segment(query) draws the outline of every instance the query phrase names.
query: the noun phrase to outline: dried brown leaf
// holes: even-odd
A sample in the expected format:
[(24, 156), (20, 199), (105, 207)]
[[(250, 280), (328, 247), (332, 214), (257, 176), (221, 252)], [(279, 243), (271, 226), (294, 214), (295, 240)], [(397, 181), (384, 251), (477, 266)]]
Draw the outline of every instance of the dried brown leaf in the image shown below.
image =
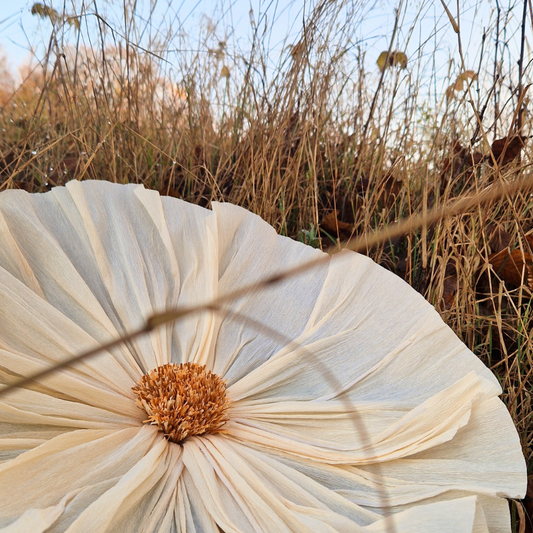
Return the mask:
[[(495, 140), (492, 144), (491, 149), (495, 160), (501, 165), (505, 165), (513, 161), (518, 156), (525, 145), (526, 136), (516, 135)], [(493, 164), (492, 157), (489, 156), (488, 160), (489, 164)]]
[(457, 293), (459, 287), (459, 283), (456, 266), (453, 262), (448, 262), (445, 269), (445, 276), (443, 284), (443, 292), (442, 296), (446, 309), (449, 310), (452, 306), (454, 302), (456, 293)]
[[(519, 287), (523, 283), (533, 290), (533, 257), (525, 249), (523, 253), (519, 246), (511, 250), (509, 246), (503, 249), (490, 255), (488, 259), (494, 270), (500, 278), (504, 280), (507, 285), (511, 287)], [(528, 235), (527, 239), (530, 245), (533, 246), (533, 235)]]
[(405, 53), (400, 51), (389, 51), (391, 52), (383, 51), (379, 56), (377, 62), (378, 68), (382, 71), (389, 67), (396, 66), (404, 70), (407, 66), (408, 59)]
[(352, 233), (353, 227), (351, 224), (338, 220), (338, 214), (336, 210), (335, 210), (324, 217), (321, 222), (320, 227), (332, 235), (336, 237), (348, 236)]

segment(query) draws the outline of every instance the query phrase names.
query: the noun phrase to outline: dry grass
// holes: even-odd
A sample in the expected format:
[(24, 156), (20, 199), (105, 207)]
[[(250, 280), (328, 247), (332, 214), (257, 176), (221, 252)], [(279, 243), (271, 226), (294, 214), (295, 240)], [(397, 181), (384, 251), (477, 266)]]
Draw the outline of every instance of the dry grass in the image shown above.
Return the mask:
[[(503, 11), (487, 31), (495, 46), (474, 65), (463, 65), (462, 55), (445, 77), (426, 67), (431, 61), (425, 48), (410, 56), (407, 70), (392, 66), (381, 75), (369, 72), (364, 50), (353, 42), (355, 17), (340, 20), (354, 5), (323, 0), (308, 15), (304, 30), (283, 52), (273, 67), (266, 44), (270, 27), (257, 27), (250, 47), (244, 52), (231, 45), (209, 23), (201, 30), (199, 42), (159, 28), (160, 39), (152, 41), (147, 52), (141, 21), (126, 13), (120, 26), (94, 14), (80, 13), (80, 34), (71, 19), (55, 18), (46, 58), (26, 72), (24, 83), (16, 90), (0, 86), (0, 128), (0, 188), (21, 188), (37, 193), (73, 179), (103, 179), (119, 183), (134, 182), (207, 207), (212, 200), (233, 202), (256, 212), (283, 234), (322, 247), (378, 230), (396, 222), (480, 193), (495, 183), (510, 182), (530, 174), (531, 148), (526, 137), (512, 159), (512, 145), (502, 157), (492, 141), (510, 134), (529, 136), (527, 85), (531, 72), (506, 54), (501, 30), (506, 15)], [(525, 190), (469, 212), (417, 229), (366, 251), (374, 259), (403, 278), (430, 301), (459, 336), (497, 375), (505, 392), (503, 397), (517, 426), (529, 467), (533, 465), (532, 385), (533, 381), (532, 297), (533, 285), (533, 239), (526, 238), (533, 230), (532, 194)], [(532, 33), (529, 15), (511, 31), (508, 20), (506, 35), (525, 42), (522, 30)], [(398, 30), (390, 37), (391, 49), (403, 49), (412, 28), (404, 28), (405, 41), (398, 38), (403, 13), (398, 11)], [(476, 69), (477, 80), (465, 76), (463, 89), (443, 94), (468, 67)], [(76, 46), (61, 44), (67, 32), (80, 36)], [(89, 22), (99, 29), (97, 40), (87, 26)]]

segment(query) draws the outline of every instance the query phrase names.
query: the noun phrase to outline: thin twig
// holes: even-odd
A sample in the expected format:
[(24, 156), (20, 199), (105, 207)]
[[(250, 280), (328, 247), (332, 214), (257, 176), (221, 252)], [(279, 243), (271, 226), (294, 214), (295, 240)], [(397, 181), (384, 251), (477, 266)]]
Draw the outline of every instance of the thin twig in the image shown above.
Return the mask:
[[(295, 276), (301, 274), (326, 263), (335, 258), (327, 253), (318, 258), (298, 266), (268, 277), (262, 280), (240, 288), (200, 305), (187, 307), (180, 307), (150, 316), (142, 327), (100, 346), (61, 362), (41, 371), (7, 385), (0, 390), (0, 398), (18, 388), (23, 387), (33, 381), (37, 381), (58, 370), (69, 367), (78, 362), (91, 358), (103, 351), (108, 351), (123, 342), (129, 341), (139, 336), (150, 332), (160, 326), (178, 320), (195, 313), (219, 310), (225, 304), (236, 300), (248, 294), (257, 292)], [(412, 231), (425, 225), (431, 225), (443, 219), (468, 212), (472, 208), (495, 201), (505, 196), (511, 196), (520, 191), (526, 191), (533, 187), (533, 173), (525, 178), (518, 179), (511, 183), (498, 182), (488, 187), (482, 192), (471, 197), (465, 197), (446, 207), (437, 208), (425, 215), (420, 215), (390, 226), (372, 235), (363, 235), (355, 238), (345, 245), (344, 249), (358, 252)], [(332, 248), (335, 253), (339, 250)]]

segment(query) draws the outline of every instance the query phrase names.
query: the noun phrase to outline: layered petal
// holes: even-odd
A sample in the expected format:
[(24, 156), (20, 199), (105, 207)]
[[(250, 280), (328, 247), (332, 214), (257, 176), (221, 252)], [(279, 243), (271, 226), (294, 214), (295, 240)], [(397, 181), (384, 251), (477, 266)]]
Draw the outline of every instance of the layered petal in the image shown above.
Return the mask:
[(125, 473), (113, 487), (106, 491), (97, 499), (89, 505), (84, 505), (81, 513), (68, 528), (69, 533), (81, 533), (91, 530), (105, 532), (126, 532), (136, 530), (156, 533), (158, 531), (171, 529), (172, 521), (167, 511), (182, 468), (180, 459), (181, 449), (176, 446), (170, 446), (165, 439), (159, 438), (156, 444)]
[[(271, 452), (267, 453), (217, 437), (188, 442), (184, 455), (185, 469), (183, 478), (187, 493), (201, 498), (206, 506), (205, 510), (224, 532), (271, 531), (316, 531), (353, 532), (362, 531), (405, 532), (425, 531), (446, 532), (453, 531), (497, 533), (509, 530), (509, 515), (505, 499), (456, 491), (444, 492), (440, 497), (424, 498), (405, 507), (392, 505), (394, 490), (393, 481), (385, 478), (380, 481), (385, 485), (380, 509), (372, 510), (353, 502), (342, 493), (326, 486), (328, 477), (343, 479), (343, 472), (337, 467), (314, 465), (316, 476), (309, 476), (298, 468), (299, 463)], [(373, 491), (380, 486), (376, 482)], [(337, 470), (336, 474), (327, 470)], [(389, 500), (391, 505), (383, 505)]]
[[(70, 200), (65, 206), (57, 199), (71, 200), (67, 189), (62, 188), (46, 195), (29, 195), (21, 191), (8, 191), (0, 197), (0, 221), (4, 222), (4, 231), (0, 231), (3, 252), (0, 257), (0, 266), (55, 309), (40, 309), (54, 318), (62, 315), (86, 332), (85, 337), (93, 339), (91, 347), (117, 337), (119, 332), (112, 321), (107, 295), (93, 255), (83, 233), (83, 221)], [(118, 349), (121, 356), (116, 360), (134, 380), (139, 373), (138, 366), (128, 353)], [(9, 276), (3, 275), (5, 281), (19, 287)]]
[[(263, 401), (298, 400), (316, 400), (332, 398), (342, 394), (362, 400), (423, 401), (459, 380), (472, 371), (499, 386), (493, 375), (444, 323), (432, 306), (402, 280), (377, 265), (367, 257), (347, 251), (331, 257), (326, 280), (320, 284), (321, 293), (303, 332), (295, 335), (274, 355), (229, 388), (232, 398)], [(287, 316), (285, 324), (290, 324), (291, 317)]]
[[(12, 380), (16, 375), (25, 377), (94, 347), (96, 340), (64, 314), (4, 270), (0, 268), (0, 292), (3, 296), (0, 300), (0, 345), (3, 349), (0, 360), (0, 368), (11, 375)], [(47, 387), (54, 391), (95, 407), (106, 408), (135, 416), (133, 394), (130, 389), (134, 382), (117, 359), (110, 353), (104, 353), (98, 358), (82, 362), (72, 369), (63, 370), (43, 380)]]
[(310, 261), (322, 258), (325, 262), (306, 272), (286, 279), (259, 291), (253, 291), (231, 303), (227, 314), (221, 324), (216, 341), (216, 358), (213, 369), (227, 380), (228, 385), (232, 385), (256, 369), (303, 332), (308, 323), (322, 289), (328, 270), (328, 258), (319, 251), (276, 234), (273, 228), (257, 216), (241, 208), (228, 204), (213, 203), (213, 211), (217, 221), (219, 294), (226, 294)]
[[(168, 231), (162, 234), (152, 215), (148, 213), (138, 196), (151, 198), (149, 192), (137, 186), (118, 187), (104, 182), (70, 182), (66, 188), (56, 188), (50, 193), (42, 195), (29, 195), (19, 191), (9, 191), (0, 198), (0, 210), (5, 230), (0, 235), (8, 244), (0, 261), (12, 276), (16, 277), (93, 337), (97, 343), (106, 341), (141, 325), (149, 315), (176, 305), (179, 282), (179, 274), (168, 241)], [(152, 335), (142, 337), (131, 342), (118, 359), (135, 381), (144, 372), (169, 361), (171, 328), (163, 328)], [(154, 211), (153, 202), (146, 202)]]
[(45, 509), (59, 505), (65, 495), (72, 495), (63, 512), (67, 513), (70, 506), (79, 507), (80, 498), (84, 500), (81, 512), (118, 483), (144, 460), (152, 465), (156, 463), (152, 458), (154, 449), (160, 450), (168, 444), (152, 426), (147, 426), (117, 430), (78, 430), (64, 433), (25, 453), (10, 461), (0, 464), (0, 498), (2, 502), (0, 509), (0, 525), (5, 526), (27, 511)]
[(519, 444), (518, 438), (504, 406), (498, 399), (493, 397), (476, 406), (467, 425), (459, 430), (452, 440), (423, 452), (400, 459), (369, 465), (347, 465), (337, 466), (299, 458), (287, 453), (275, 453), (274, 458), (327, 488), (370, 511), (382, 515), (395, 514), (419, 505), (477, 495), (477, 507), (481, 506), (490, 532), (510, 532), (510, 521), (508, 503), (502, 496), (513, 498), (522, 495), (526, 490), (525, 467)]
[(0, 533), (19, 533), (31, 531), (33, 533), (43, 533), (48, 530), (58, 519), (63, 513), (68, 502), (73, 498), (75, 493), (71, 493), (64, 497), (57, 505), (53, 505), (44, 509), (31, 509), (25, 512), (16, 520), (9, 525), (5, 527), (0, 528)]
[(479, 505), (475, 496), (414, 507), (391, 517), (385, 518), (365, 528), (370, 533), (387, 533), (392, 530), (401, 533), (423, 531), (469, 533), (489, 533), (484, 514), (482, 509)]
[[(466, 425), (476, 404), (498, 392), (493, 384), (471, 373), (466, 377), (417, 406), (386, 404), (360, 404), (351, 401), (291, 402), (278, 402), (270, 404), (236, 405), (232, 410), (228, 431), (237, 439), (329, 463), (360, 464), (388, 461), (417, 453), (453, 439), (458, 430)], [(491, 420), (496, 423), (509, 417), (500, 412)]]
[[(217, 222), (213, 212), (170, 198), (162, 198), (160, 210), (154, 216), (164, 220), (169, 229), (169, 237), (173, 258), (179, 271), (179, 296), (173, 305), (188, 306), (202, 305), (209, 302), (218, 295), (218, 280), (217, 269), (218, 253)], [(171, 357), (172, 363), (193, 362), (211, 367), (214, 363), (214, 344), (220, 321), (220, 316), (211, 311), (204, 311), (185, 318), (173, 325), (173, 347)]]
[[(276, 531), (283, 532), (347, 532), (360, 531), (355, 521), (333, 510), (326, 504), (334, 502), (338, 507), (347, 507), (354, 516), (359, 510), (357, 506), (325, 490), (321, 491), (319, 485), (301, 476), (296, 482), (284, 473), (292, 469), (262, 459), (261, 455), (217, 436), (185, 442), (183, 459), (187, 474), (184, 478), (189, 483), (193, 483), (197, 493), (201, 494), (207, 509), (213, 519), (224, 532), (235, 532)], [(318, 497), (324, 497), (326, 501), (321, 501)]]

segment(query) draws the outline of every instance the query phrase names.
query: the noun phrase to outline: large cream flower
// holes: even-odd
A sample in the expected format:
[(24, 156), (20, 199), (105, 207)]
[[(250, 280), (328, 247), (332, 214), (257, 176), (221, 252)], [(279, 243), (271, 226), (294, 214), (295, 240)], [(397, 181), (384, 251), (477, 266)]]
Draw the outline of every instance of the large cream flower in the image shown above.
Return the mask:
[[(0, 398), (0, 531), (43, 532), (298, 532), (510, 531), (507, 497), (523, 497), (525, 490), (525, 466), (517, 433), (499, 396), (501, 389), (491, 372), (463, 345), (420, 294), (364, 256), (345, 251), (318, 268), (234, 301), (227, 312), (195, 314)], [(321, 252), (280, 236), (260, 218), (234, 205), (214, 204), (211, 211), (131, 185), (124, 186), (101, 182), (73, 182), (40, 196), (12, 190), (0, 194), (0, 379), (4, 383), (29, 375), (140, 326), (146, 317), (176, 306), (200, 304), (252, 282), (319, 257)], [(138, 397), (133, 389), (149, 371), (151, 388)], [(165, 382), (164, 412), (150, 403)], [(169, 441), (156, 423), (158, 419), (167, 432), (176, 442)], [(167, 396), (177, 389), (186, 399)], [(180, 416), (171, 408), (178, 401)]]

